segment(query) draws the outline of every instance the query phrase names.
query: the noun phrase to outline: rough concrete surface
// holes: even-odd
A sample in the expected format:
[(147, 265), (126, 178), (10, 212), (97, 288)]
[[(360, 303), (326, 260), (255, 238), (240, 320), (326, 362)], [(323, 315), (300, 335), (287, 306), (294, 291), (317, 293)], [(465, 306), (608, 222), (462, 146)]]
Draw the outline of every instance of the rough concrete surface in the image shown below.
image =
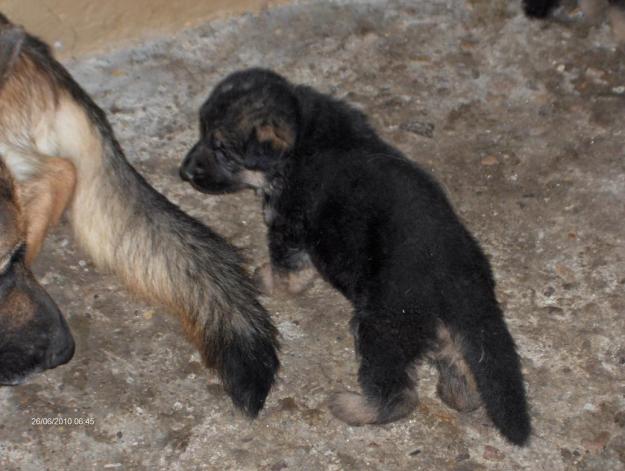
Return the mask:
[[(76, 469), (387, 470), (625, 470), (625, 166), (624, 155), (625, 55), (617, 49), (607, 24), (590, 27), (582, 23), (527, 22), (517, 2), (490, 0), (432, 0), (377, 2), (303, 2), (225, 21), (218, 21), (139, 47), (67, 64), (76, 77), (108, 112), (127, 155), (159, 190), (243, 249), (252, 268), (267, 260), (259, 201), (253, 191), (221, 197), (201, 195), (177, 179), (177, 165), (197, 134), (196, 110), (209, 91), (223, 75), (241, 67), (263, 65), (346, 99), (366, 110), (379, 131), (443, 182), (459, 213), (478, 237), (492, 260), (498, 284), (498, 295), (522, 356), (535, 432), (529, 447), (520, 450), (504, 442), (481, 410), (464, 416), (445, 407), (435, 395), (436, 373), (426, 364), (420, 369), (420, 407), (408, 419), (390, 425), (353, 428), (334, 420), (324, 403), (331, 391), (356, 388), (356, 364), (348, 324), (351, 307), (322, 280), (300, 297), (263, 299), (280, 329), (283, 343), (281, 378), (258, 421), (250, 422), (235, 411), (212, 373), (201, 367), (198, 356), (184, 339), (176, 319), (128, 296), (113, 277), (98, 272), (75, 244), (67, 222), (50, 236), (35, 270), (67, 316), (78, 345), (72, 362), (18, 387), (0, 389), (0, 470)], [(32, 418), (53, 416), (93, 418), (94, 425), (32, 426)]]

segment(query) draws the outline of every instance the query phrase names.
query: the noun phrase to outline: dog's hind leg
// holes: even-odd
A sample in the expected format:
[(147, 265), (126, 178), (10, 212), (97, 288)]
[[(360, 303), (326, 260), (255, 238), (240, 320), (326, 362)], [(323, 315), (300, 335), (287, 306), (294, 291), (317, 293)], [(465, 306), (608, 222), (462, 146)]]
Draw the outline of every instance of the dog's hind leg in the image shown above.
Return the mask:
[(450, 407), (462, 412), (473, 411), (481, 405), (481, 400), (474, 377), (463, 355), (459, 339), (453, 337), (447, 328), (441, 326), (438, 330), (438, 345), (434, 355), (434, 362), (439, 372), (439, 379), (437, 387), (437, 392), (442, 401)]
[(76, 172), (74, 166), (68, 161), (60, 158), (48, 157), (39, 168), (37, 173), (26, 180), (17, 184), (18, 196), (26, 224), (26, 264), (30, 265), (40, 250), (49, 229), (57, 224), (64, 211), (70, 202), (74, 192), (76, 180)]
[(341, 420), (351, 425), (377, 424), (395, 421), (407, 415), (414, 410), (418, 402), (414, 378), (408, 373), (414, 371), (415, 356), (407, 354), (398, 338), (399, 333), (394, 325), (384, 319), (366, 318), (353, 323), (357, 349), (361, 357), (361, 363), (359, 371), (359, 381), (363, 394), (347, 392), (338, 393), (331, 399), (330, 408), (332, 413)]

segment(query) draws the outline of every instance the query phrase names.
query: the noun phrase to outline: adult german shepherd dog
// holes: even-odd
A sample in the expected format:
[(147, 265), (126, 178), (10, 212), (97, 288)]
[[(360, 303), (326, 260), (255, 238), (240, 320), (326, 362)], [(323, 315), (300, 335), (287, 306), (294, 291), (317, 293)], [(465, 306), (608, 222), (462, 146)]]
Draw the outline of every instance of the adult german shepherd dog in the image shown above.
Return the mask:
[[(26, 258), (28, 234), (31, 238), (40, 238), (47, 228), (42, 225), (31, 226), (24, 213), (28, 210), (32, 200), (28, 198), (29, 188), (16, 188), (13, 179), (1, 158), (0, 161), (0, 385), (14, 385), (22, 383), (29, 375), (67, 363), (72, 358), (74, 351), (74, 341), (63, 316), (54, 302), (42, 287), (38, 284), (30, 270)], [(51, 161), (50, 173), (64, 173), (66, 169), (65, 164)], [(32, 256), (37, 254), (33, 251), (29, 251)]]
[(301, 290), (311, 278), (310, 263), (355, 306), (351, 325), (360, 359), (359, 379), (364, 395), (344, 392), (333, 397), (330, 410), (340, 419), (354, 425), (395, 421), (413, 410), (417, 401), (412, 373), (419, 359), (431, 356), (441, 373), (437, 391), (444, 402), (460, 411), (477, 408), (481, 398), (491, 419), (506, 438), (518, 445), (526, 444), (531, 430), (520, 363), (515, 347), (496, 299), (491, 268), (480, 247), (455, 214), (444, 193), (432, 177), (379, 137), (362, 113), (345, 104), (305, 86), (296, 86), (269, 70), (253, 69), (232, 74), (218, 85), (200, 109), (200, 139), (189, 152), (180, 168), (181, 177), (205, 193), (225, 193), (252, 187), (263, 191), (271, 264), (260, 270), (260, 278), (268, 291), (277, 281), (293, 291)]
[[(258, 301), (256, 288), (242, 267), (242, 260), (236, 249), (211, 230), (186, 214), (151, 187), (127, 161), (105, 114), (52, 56), (47, 45), (0, 16), (0, 153), (19, 183), (45, 179), (46, 165), (53, 158), (65, 159), (75, 166), (76, 184), (68, 200), (71, 224), (79, 242), (99, 267), (113, 271), (127, 287), (147, 300), (162, 305), (178, 314), (189, 337), (199, 350), (206, 366), (216, 368), (234, 404), (253, 417), (258, 414), (272, 385), (279, 366), (277, 332), (268, 314)], [(50, 193), (52, 187), (43, 185), (42, 192), (60, 208), (59, 195)]]

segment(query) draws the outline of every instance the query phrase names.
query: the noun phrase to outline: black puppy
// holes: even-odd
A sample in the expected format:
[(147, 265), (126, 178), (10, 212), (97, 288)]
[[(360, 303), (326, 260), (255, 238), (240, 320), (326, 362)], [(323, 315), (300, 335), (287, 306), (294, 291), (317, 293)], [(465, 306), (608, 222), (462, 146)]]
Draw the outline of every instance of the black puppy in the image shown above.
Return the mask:
[(364, 395), (344, 392), (334, 396), (331, 407), (335, 416), (352, 425), (390, 422), (408, 414), (416, 405), (415, 384), (411, 374), (418, 360), (427, 355), (434, 360), (440, 372), (438, 393), (447, 404), (462, 411), (478, 407), (480, 395), (493, 422), (511, 442), (523, 446), (530, 435), (530, 425), (519, 359), (495, 297), (492, 271), (477, 242), (459, 221), (439, 185), (427, 173), (379, 138), (362, 113), (339, 101), (304, 86), (296, 86), (271, 71), (255, 69), (235, 73), (220, 83), (200, 110), (200, 139), (184, 160), (179, 173), (197, 189), (209, 193), (224, 193), (251, 187), (262, 189), (270, 249), (272, 278), (285, 279), (293, 292), (303, 287), (310, 276), (309, 263), (354, 304), (352, 327), (361, 361), (359, 379)]
[[(580, 0), (581, 9), (588, 18), (597, 20), (602, 16), (607, 7), (608, 15), (614, 35), (618, 41), (625, 42), (625, 0)], [(523, 8), (527, 16), (531, 18), (545, 18), (560, 4), (560, 0), (523, 0)]]

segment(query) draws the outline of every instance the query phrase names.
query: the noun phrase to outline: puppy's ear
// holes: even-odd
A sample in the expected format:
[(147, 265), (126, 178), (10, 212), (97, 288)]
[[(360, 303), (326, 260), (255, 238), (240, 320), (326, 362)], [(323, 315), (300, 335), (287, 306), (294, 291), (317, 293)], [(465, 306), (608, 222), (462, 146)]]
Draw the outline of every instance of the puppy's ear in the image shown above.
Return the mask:
[(0, 27), (0, 86), (9, 75), (21, 51), (24, 42), (26, 38), (26, 34), (22, 27), (11, 25)]
[(265, 170), (273, 163), (277, 162), (279, 158), (292, 148), (294, 143), (294, 131), (285, 125), (269, 124), (265, 123), (255, 126), (252, 137), (250, 140), (246, 154), (246, 166), (252, 169)]
[(281, 154), (287, 151), (293, 144), (294, 139), (291, 130), (286, 128), (268, 124), (264, 124), (256, 127), (256, 138), (261, 145), (265, 144), (269, 144), (274, 151)]

